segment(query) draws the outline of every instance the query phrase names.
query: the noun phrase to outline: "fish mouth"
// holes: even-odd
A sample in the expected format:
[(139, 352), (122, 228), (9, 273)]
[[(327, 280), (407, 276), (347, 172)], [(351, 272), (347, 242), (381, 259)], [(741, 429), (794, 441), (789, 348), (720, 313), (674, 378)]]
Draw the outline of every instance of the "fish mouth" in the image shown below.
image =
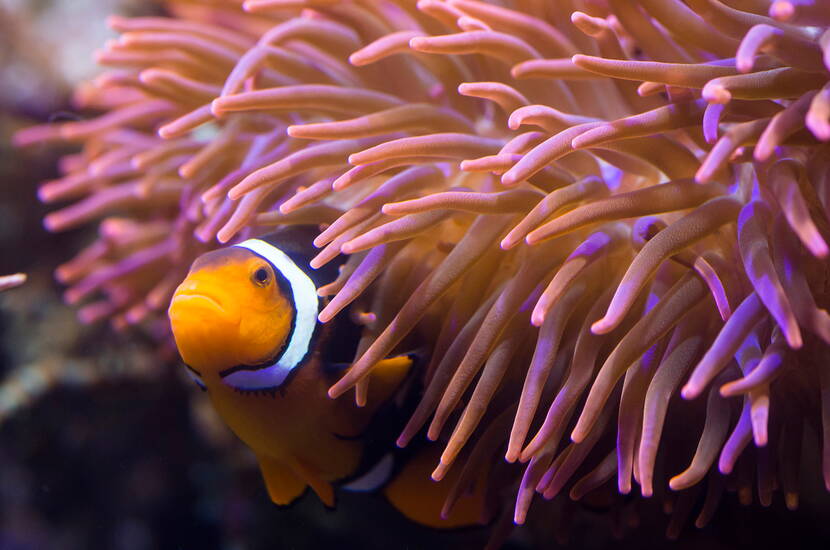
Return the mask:
[(206, 306), (210, 309), (217, 310), (223, 314), (226, 313), (225, 309), (219, 301), (213, 297), (202, 293), (186, 292), (180, 292), (174, 296), (171, 302), (171, 311), (175, 305), (184, 304), (199, 306)]

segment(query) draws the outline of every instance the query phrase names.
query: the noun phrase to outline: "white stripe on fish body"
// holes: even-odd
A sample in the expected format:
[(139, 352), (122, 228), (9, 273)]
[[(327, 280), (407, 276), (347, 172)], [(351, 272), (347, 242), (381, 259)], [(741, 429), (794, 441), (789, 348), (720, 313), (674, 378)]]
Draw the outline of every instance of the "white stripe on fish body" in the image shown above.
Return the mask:
[(370, 492), (378, 489), (386, 484), (391, 477), (395, 463), (393, 455), (387, 452), (367, 473), (355, 480), (343, 486), (344, 490), (352, 492)]
[(239, 370), (225, 377), (224, 381), (235, 388), (243, 390), (256, 390), (277, 388), (284, 382), (293, 369), (297, 367), (308, 353), (317, 321), (319, 302), (316, 286), (309, 276), (286, 254), (274, 246), (260, 239), (250, 239), (233, 246), (247, 249), (266, 260), (285, 277), (291, 288), (296, 314), (294, 328), (290, 341), (275, 363), (267, 367), (255, 370)]

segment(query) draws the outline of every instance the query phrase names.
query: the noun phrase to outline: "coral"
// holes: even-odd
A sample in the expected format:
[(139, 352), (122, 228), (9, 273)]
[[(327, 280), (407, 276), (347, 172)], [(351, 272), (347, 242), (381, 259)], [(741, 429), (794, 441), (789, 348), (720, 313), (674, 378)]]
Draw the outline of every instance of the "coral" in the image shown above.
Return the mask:
[(102, 65), (116, 67), (76, 93), (78, 106), (104, 113), (88, 120), (36, 127), (17, 134), (18, 145), (58, 141), (81, 143), (83, 150), (62, 160), (63, 177), (39, 188), (44, 202), (74, 201), (44, 219), (49, 230), (62, 231), (100, 219), (100, 238), (57, 272), (71, 304), (98, 296), (79, 310), (83, 321), (110, 318), (116, 326), (147, 323), (164, 335), (160, 313), (196, 253), (288, 223), (320, 223), (316, 268), (342, 253), (350, 255), (337, 280), (319, 292), (333, 298), (320, 317), (327, 322), (347, 305), (365, 328), (354, 367), (329, 392), (334, 398), (355, 387), (358, 403), (365, 397), (367, 373), (414, 330), (430, 335), (431, 363), (424, 369), (425, 392), (397, 443), (405, 446), (428, 423), (427, 436), (446, 445), (433, 477), (439, 480), (451, 466), (464, 471), (448, 505), (460, 496), (483, 460), (527, 463), (495, 476), (494, 491), (518, 492), (513, 520), (523, 523), (534, 494), (586, 499), (614, 488), (628, 494), (636, 481), (643, 496), (679, 494), (669, 532), (675, 535), (706, 477), (707, 497), (696, 524), (708, 522), (725, 484), (735, 484), (743, 501), (752, 499), (752, 476), (762, 505), (780, 489), (790, 509), (798, 506), (801, 441), (821, 440), (824, 481), (830, 490), (830, 331), (827, 240), (830, 236), (830, 3), (753, 0), (596, 0), (551, 2), (516, 0), (509, 7), (471, 0), (169, 0), (170, 18), (111, 19), (120, 35), (96, 55)]

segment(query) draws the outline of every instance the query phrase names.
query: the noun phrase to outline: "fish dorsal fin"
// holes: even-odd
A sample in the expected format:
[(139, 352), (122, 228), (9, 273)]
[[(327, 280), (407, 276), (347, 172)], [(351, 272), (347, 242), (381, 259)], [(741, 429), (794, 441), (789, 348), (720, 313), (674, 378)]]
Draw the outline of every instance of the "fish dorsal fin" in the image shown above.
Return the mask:
[(405, 354), (384, 359), (378, 362), (372, 370), (369, 387), (369, 394), (367, 398), (369, 403), (381, 403), (385, 402), (397, 391), (415, 363), (416, 358), (414, 354)]

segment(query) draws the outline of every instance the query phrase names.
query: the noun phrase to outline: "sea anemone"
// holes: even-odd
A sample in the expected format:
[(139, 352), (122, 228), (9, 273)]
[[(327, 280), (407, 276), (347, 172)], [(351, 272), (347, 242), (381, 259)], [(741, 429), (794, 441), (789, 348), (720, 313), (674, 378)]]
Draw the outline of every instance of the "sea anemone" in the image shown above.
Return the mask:
[(355, 387), (357, 402), (364, 400), (368, 372), (414, 330), (431, 350), (421, 399), (397, 442), (404, 447), (422, 430), (445, 446), (432, 478), (441, 479), (450, 467), (463, 469), (445, 509), (460, 498), (483, 464), (520, 463), (494, 473), (494, 491), (515, 495), (514, 522), (524, 522), (534, 494), (580, 500), (615, 489), (625, 495), (637, 483), (643, 496), (678, 497), (669, 533), (675, 535), (704, 485), (707, 494), (696, 525), (708, 522), (726, 485), (736, 487), (743, 502), (751, 501), (755, 476), (758, 501), (767, 506), (778, 489), (790, 509), (798, 506), (801, 451), (822, 448), (823, 477), (830, 490), (830, 317), (827, 312), (830, 224), (830, 9), (828, 0), (618, 0), (481, 2), (473, 0), (168, 0), (169, 17), (110, 20), (120, 35), (96, 55), (101, 65), (118, 67), (77, 92), (78, 107), (104, 112), (88, 120), (34, 127), (16, 135), (19, 146), (56, 140), (82, 144), (82, 152), (62, 158), (63, 178), (43, 184), (39, 193), (45, 203), (75, 201), (45, 218), (47, 229), (61, 231), (101, 219), (99, 239), (57, 271), (70, 304), (94, 298), (79, 310), (83, 321), (109, 318), (117, 327), (148, 322), (164, 335), (161, 311), (195, 255), (223, 243), (288, 224), (320, 224), (314, 268), (342, 254), (350, 255), (335, 282), (319, 291), (332, 299), (319, 317), (327, 322), (347, 306), (365, 327), (354, 366), (329, 392), (335, 398)]
[(0, 276), (0, 292), (19, 286), (25, 283), (27, 276), (23, 273), (17, 273), (15, 274)]

